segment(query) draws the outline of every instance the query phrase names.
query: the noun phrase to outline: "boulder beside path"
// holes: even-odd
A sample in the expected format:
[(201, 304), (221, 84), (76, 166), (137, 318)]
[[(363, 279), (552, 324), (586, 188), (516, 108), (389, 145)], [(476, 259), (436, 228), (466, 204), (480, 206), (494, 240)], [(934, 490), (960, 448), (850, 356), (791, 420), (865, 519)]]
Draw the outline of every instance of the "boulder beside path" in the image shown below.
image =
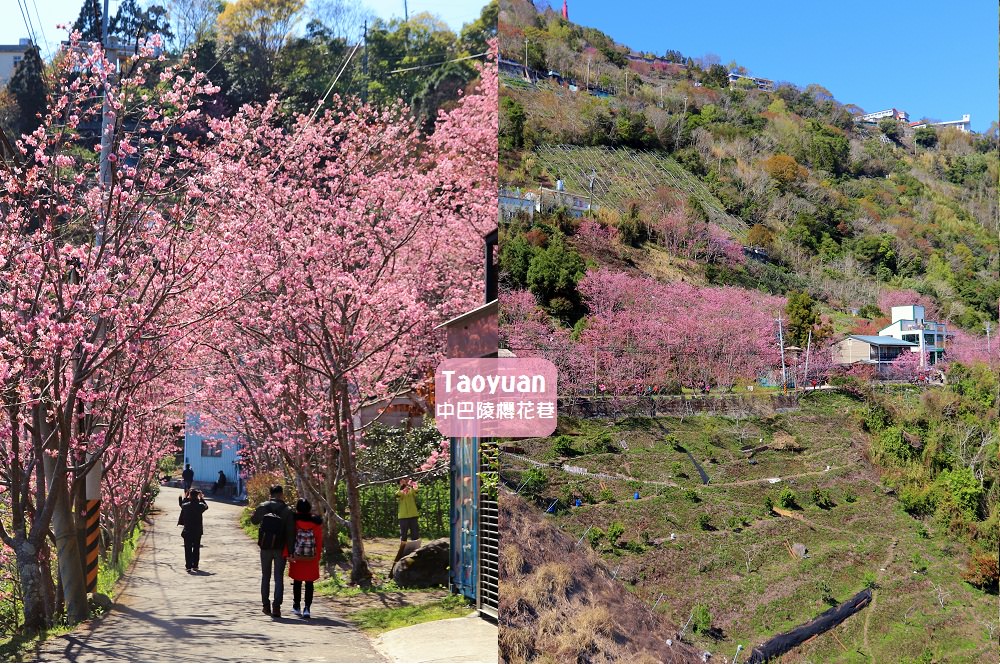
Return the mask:
[(423, 587), (444, 586), (448, 585), (448, 575), (450, 544), (448, 538), (442, 538), (430, 542), (402, 558), (393, 566), (392, 577), (397, 584), (402, 587)]

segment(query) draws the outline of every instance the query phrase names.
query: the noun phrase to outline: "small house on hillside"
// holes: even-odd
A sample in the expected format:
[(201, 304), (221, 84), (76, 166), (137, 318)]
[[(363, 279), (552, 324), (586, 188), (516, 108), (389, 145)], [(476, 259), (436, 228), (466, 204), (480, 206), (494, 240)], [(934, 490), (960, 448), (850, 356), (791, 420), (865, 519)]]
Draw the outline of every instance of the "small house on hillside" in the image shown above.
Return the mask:
[(947, 325), (943, 322), (925, 320), (925, 307), (917, 305), (906, 305), (891, 307), (891, 324), (880, 331), (878, 335), (912, 343), (911, 351), (920, 354), (922, 367), (925, 359), (932, 365), (940, 361), (945, 353), (945, 346), (948, 336)]
[(859, 363), (875, 365), (881, 373), (902, 354), (916, 348), (918, 344), (888, 336), (858, 335), (850, 335), (833, 345), (833, 360), (836, 365), (851, 365)]

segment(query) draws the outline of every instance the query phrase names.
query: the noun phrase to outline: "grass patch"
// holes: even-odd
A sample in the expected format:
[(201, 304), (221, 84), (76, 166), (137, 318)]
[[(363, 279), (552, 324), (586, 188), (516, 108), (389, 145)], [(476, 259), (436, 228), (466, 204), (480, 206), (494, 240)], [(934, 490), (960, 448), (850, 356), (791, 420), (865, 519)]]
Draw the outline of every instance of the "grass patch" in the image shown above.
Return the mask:
[(72, 632), (75, 626), (58, 625), (44, 630), (37, 634), (25, 635), (16, 635), (0, 640), (0, 662), (20, 662), (31, 661), (34, 652), (38, 646), (50, 637), (56, 637)]
[[(114, 587), (134, 558), (143, 529), (141, 521), (134, 530), (131, 536), (123, 543), (123, 547), (116, 564), (112, 566), (102, 559), (99, 563), (98, 574), (96, 592), (113, 598)], [(91, 613), (94, 614), (95, 608), (91, 606)]]
[(431, 621), (466, 616), (473, 609), (466, 598), (460, 595), (452, 595), (439, 601), (424, 605), (393, 608), (379, 608), (365, 609), (352, 614), (350, 618), (361, 629), (371, 635), (377, 635), (390, 630)]
[(426, 592), (432, 589), (424, 588), (410, 588), (398, 586), (394, 580), (390, 578), (385, 580), (381, 584), (364, 587), (357, 585), (351, 585), (336, 572), (333, 576), (316, 582), (314, 586), (314, 592), (318, 595), (328, 596), (349, 597), (365, 594), (376, 594), (394, 592)]
[(258, 538), (259, 530), (259, 525), (252, 524), (250, 520), (254, 510), (254, 508), (246, 507), (241, 514), (240, 519), (240, 525), (244, 532), (256, 543)]

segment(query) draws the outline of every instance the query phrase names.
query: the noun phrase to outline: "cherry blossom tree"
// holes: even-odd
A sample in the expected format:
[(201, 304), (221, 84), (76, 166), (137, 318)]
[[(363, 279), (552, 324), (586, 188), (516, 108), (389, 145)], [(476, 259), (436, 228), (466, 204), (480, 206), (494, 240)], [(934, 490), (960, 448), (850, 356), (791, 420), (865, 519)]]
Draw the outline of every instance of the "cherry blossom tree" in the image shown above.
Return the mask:
[[(262, 109), (246, 108), (234, 118), (211, 121), (212, 152), (201, 153), (203, 191), (192, 192), (206, 203), (198, 219), (213, 223), (216, 235), (204, 243), (203, 252), (220, 257), (218, 267), (202, 281), (191, 305), (219, 313), (190, 349), (201, 361), (196, 377), (206, 425), (240, 433), (248, 444), (247, 461), (258, 466), (279, 463), (294, 473), (297, 484), (326, 513), (328, 545), (336, 550), (336, 490), (341, 479), (346, 483), (351, 537), (352, 582), (367, 583), (371, 576), (364, 550), (356, 455), (362, 432), (355, 423), (355, 414), (400, 392), (437, 363), (442, 346), (436, 325), (476, 304), (482, 291), (482, 233), (496, 223), (496, 65), (485, 65), (480, 86), (442, 117), (429, 139), (402, 105), (381, 109), (335, 98), (332, 110), (315, 117), (296, 117), (287, 130), (274, 102)], [(439, 464), (440, 450), (427, 463)]]
[[(100, 455), (140, 443), (155, 451), (167, 442), (156, 429), (136, 429), (133, 414), (151, 410), (159, 392), (151, 388), (169, 366), (170, 322), (178, 313), (180, 296), (204, 267), (197, 252), (199, 229), (190, 227), (185, 185), (192, 143), (181, 130), (198, 116), (198, 96), (214, 91), (199, 75), (182, 74), (187, 63), (158, 72), (148, 48), (130, 61), (117, 81), (98, 44), (85, 46), (74, 37), (56, 64), (47, 110), (38, 129), (14, 142), (0, 172), (0, 206), (5, 220), (0, 229), (0, 484), (11, 521), (0, 521), (0, 539), (16, 556), (26, 627), (35, 630), (50, 624), (55, 614), (53, 585), (49, 573), (49, 531), (54, 535), (60, 581), (69, 622), (87, 617), (82, 558), (77, 543), (78, 515), (73, 506), (82, 502), (83, 479)], [(93, 100), (108, 98), (109, 181), (101, 183), (98, 165), (80, 157), (80, 143), (85, 125), (97, 122), (101, 108)]]
[(577, 286), (589, 311), (574, 342), (569, 331), (554, 324), (526, 291), (503, 294), (501, 332), (503, 341), (517, 355), (540, 355), (552, 360), (559, 368), (561, 390), (573, 394), (593, 392), (619, 396), (637, 396), (652, 386), (682, 385), (690, 387), (715, 386), (730, 388), (740, 379), (753, 380), (780, 363), (775, 317), (784, 307), (783, 299), (737, 288), (699, 287), (684, 283), (666, 283), (605, 268), (589, 272)]

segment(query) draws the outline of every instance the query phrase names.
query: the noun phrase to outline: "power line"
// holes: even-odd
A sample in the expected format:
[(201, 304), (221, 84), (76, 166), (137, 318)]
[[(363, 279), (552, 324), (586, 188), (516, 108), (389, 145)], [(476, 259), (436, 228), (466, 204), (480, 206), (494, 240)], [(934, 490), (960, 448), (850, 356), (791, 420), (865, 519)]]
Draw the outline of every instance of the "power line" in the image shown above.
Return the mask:
[(43, 23), (38, 10), (36, 0), (32, 0), (32, 2), (35, 12), (36, 17), (39, 23), (39, 30), (42, 34), (42, 38), (45, 44), (47, 56), (50, 60), (53, 55), (51, 47), (46, 36)]
[(393, 74), (400, 73), (422, 69), (439, 66), (445, 64), (467, 60), (482, 57), (488, 54), (486, 52), (481, 53), (454, 59), (429, 64), (393, 70), (386, 73), (389, 74)]
[(34, 31), (31, 25), (30, 19), (26, 11), (26, 1), (24, 6), (22, 6), (22, 0), (18, 0), (18, 7), (20, 12), (29, 37), (34, 45), (36, 42)]

